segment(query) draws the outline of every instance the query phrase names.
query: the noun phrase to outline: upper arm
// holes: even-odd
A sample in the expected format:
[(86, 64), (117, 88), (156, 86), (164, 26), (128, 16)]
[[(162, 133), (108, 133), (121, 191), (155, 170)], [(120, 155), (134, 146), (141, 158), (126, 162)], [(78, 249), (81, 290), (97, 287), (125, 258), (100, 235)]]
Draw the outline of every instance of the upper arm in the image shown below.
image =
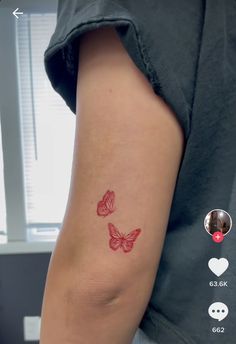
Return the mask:
[[(78, 269), (73, 282), (88, 290), (92, 288), (131, 292), (139, 285), (139, 302), (145, 304), (149, 299), (158, 266), (166, 230), (175, 185), (184, 146), (183, 131), (174, 113), (154, 91), (145, 77), (133, 62), (122, 45), (114, 29), (103, 28), (86, 34), (81, 38), (77, 90), (77, 111), (74, 150), (70, 191), (62, 228), (56, 247), (64, 252), (62, 265), (68, 262)], [(138, 228), (139, 233), (135, 240), (117, 238), (110, 242), (112, 234), (108, 227), (115, 228), (125, 235)], [(100, 202), (106, 193), (114, 197), (113, 201)], [(128, 247), (128, 253), (123, 249)]]

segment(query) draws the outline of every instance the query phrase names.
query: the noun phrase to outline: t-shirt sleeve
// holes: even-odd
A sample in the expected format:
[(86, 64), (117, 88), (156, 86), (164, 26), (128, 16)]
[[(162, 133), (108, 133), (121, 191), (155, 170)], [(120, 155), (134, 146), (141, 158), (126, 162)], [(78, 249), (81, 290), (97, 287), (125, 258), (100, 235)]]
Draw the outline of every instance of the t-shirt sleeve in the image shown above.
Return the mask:
[(125, 48), (135, 64), (146, 77), (151, 84), (155, 93), (162, 97), (173, 110), (184, 132), (185, 138), (189, 137), (191, 122), (191, 113), (194, 102), (195, 86), (201, 42), (201, 33), (203, 21), (202, 1), (175, 0), (71, 0), (58, 0), (57, 25), (45, 53), (44, 59), (46, 71), (53, 87), (63, 98), (73, 113), (76, 113), (76, 87), (77, 83), (79, 43), (80, 37), (85, 32), (104, 26), (114, 26)]

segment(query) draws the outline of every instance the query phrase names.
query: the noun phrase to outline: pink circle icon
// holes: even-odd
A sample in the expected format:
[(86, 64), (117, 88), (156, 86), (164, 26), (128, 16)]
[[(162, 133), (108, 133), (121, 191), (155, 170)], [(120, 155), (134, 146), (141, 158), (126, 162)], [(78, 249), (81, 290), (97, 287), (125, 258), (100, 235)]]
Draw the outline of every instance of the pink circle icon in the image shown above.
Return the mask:
[(218, 231), (216, 232), (215, 232), (212, 236), (213, 241), (217, 243), (221, 243), (224, 239), (224, 234), (223, 236), (222, 232)]

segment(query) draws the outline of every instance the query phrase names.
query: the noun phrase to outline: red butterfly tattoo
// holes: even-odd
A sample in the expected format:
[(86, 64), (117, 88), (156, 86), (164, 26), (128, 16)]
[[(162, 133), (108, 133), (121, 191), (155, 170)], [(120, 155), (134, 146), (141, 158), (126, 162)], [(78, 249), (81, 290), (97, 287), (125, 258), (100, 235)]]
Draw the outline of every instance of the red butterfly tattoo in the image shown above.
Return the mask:
[(129, 252), (132, 250), (134, 243), (141, 231), (141, 229), (137, 229), (133, 230), (129, 233), (127, 235), (119, 232), (117, 228), (111, 223), (108, 223), (108, 227), (110, 236), (111, 237), (109, 243), (110, 248), (114, 250), (117, 250), (119, 247), (122, 248), (125, 253)]
[(108, 190), (103, 197), (101, 201), (98, 202), (97, 209), (97, 215), (105, 217), (106, 216), (110, 214), (116, 210), (115, 206), (114, 208), (114, 203), (115, 195), (114, 191), (110, 191)]

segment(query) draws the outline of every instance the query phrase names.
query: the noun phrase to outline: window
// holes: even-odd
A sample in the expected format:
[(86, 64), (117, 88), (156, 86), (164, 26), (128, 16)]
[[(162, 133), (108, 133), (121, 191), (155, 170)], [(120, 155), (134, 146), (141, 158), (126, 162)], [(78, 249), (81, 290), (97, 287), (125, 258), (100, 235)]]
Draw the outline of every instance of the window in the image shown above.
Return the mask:
[(56, 24), (56, 13), (33, 13), (28, 11), (17, 20), (8, 16), (8, 10), (0, 12), (0, 40), (4, 47), (0, 55), (0, 103), (2, 132), (5, 135), (0, 136), (0, 243), (7, 242), (42, 241), (54, 241), (58, 235), (65, 211), (68, 196), (71, 173), (75, 127), (75, 115), (71, 112), (62, 99), (53, 89), (47, 77), (44, 66), (44, 54)]
[(21, 20), (17, 21), (16, 33), (19, 79), (19, 90), (23, 162), (27, 234), (28, 240), (53, 240), (57, 235), (64, 213), (68, 194), (72, 160), (75, 124), (75, 118), (58, 94), (54, 91), (46, 75), (44, 67), (43, 55), (56, 24), (56, 14), (49, 13), (47, 14), (28, 14), (21, 16)]
[(0, 127), (0, 243), (5, 243), (6, 241), (6, 215), (5, 196), (4, 176), (3, 170), (4, 166), (3, 165), (3, 159), (2, 142), (1, 129), (1, 125)]

